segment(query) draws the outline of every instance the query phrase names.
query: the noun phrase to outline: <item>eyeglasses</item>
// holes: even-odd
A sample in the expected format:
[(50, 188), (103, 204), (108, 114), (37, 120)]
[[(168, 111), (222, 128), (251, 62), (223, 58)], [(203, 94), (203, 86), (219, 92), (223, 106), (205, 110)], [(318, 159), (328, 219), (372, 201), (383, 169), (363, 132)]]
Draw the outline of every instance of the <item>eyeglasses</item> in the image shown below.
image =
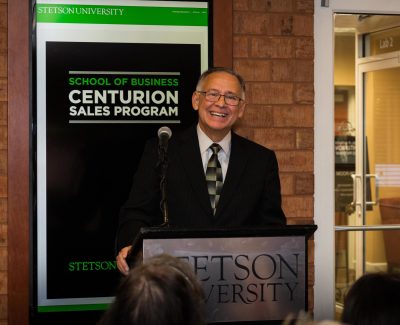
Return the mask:
[(224, 95), (214, 91), (197, 91), (197, 92), (205, 95), (206, 100), (210, 101), (211, 102), (217, 102), (223, 95), (225, 104), (232, 106), (238, 106), (241, 100), (244, 100), (239, 97), (235, 95), (231, 94), (228, 94)]

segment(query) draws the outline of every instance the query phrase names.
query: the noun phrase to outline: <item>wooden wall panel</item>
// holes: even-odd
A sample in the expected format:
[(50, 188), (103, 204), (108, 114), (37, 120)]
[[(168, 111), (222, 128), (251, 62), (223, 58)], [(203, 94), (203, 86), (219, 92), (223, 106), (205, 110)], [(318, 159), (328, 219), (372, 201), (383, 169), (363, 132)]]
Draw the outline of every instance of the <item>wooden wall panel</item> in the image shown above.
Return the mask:
[(29, 70), (30, 37), (29, 1), (23, 0), (9, 0), (8, 5), (8, 325), (22, 325), (29, 324), (29, 199), (29, 107), (30, 103), (29, 82)]
[(213, 43), (214, 47), (213, 54), (213, 66), (223, 66), (231, 68), (233, 67), (233, 0), (214, 0), (213, 13)]

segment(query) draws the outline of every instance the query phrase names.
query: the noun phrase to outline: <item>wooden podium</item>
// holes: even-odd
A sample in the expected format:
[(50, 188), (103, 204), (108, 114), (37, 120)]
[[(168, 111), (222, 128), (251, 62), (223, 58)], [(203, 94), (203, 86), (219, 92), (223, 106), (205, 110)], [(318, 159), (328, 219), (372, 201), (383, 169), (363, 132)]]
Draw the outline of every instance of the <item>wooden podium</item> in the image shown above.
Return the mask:
[(166, 253), (183, 259), (189, 262), (203, 286), (206, 300), (206, 318), (208, 323), (271, 324), (279, 324), (290, 314), (297, 315), (300, 310), (308, 311), (308, 267), (307, 244), (309, 237), (317, 230), (317, 225), (293, 225), (284, 227), (217, 229), (187, 229), (172, 227), (156, 227), (142, 228), (133, 244), (131, 264), (139, 263), (155, 255)]

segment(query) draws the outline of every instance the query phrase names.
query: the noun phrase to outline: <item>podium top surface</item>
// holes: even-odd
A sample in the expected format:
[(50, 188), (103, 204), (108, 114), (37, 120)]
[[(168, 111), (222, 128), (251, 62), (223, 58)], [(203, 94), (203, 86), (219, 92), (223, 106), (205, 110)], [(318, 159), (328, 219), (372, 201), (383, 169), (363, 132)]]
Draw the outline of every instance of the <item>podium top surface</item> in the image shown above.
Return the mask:
[(242, 237), (260, 237), (283, 236), (301, 236), (310, 237), (317, 229), (317, 225), (289, 225), (285, 226), (248, 227), (226, 228), (205, 228), (195, 229), (170, 226), (156, 227), (142, 227), (136, 239), (136, 240), (145, 239), (174, 238), (219, 238)]

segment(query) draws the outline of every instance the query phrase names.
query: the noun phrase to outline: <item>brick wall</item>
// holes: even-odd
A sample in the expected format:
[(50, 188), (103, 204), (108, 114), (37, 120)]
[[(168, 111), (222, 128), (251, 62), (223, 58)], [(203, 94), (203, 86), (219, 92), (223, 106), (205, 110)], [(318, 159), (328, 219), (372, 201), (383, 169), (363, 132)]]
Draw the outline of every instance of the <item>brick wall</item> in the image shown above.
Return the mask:
[(8, 256), (7, 247), (7, 0), (0, 0), (0, 325), (7, 324), (7, 260)]
[(233, 42), (234, 69), (243, 75), (247, 82), (247, 111), (238, 128), (238, 132), (276, 151), (280, 167), (284, 210), (291, 224), (312, 223), (313, 215), (313, 155), (314, 141), (313, 126), (314, 122), (313, 103), (314, 98), (313, 85), (313, 0), (234, 0)]
[[(313, 84), (314, 64), (313, 24), (314, 0), (233, 0), (233, 67), (245, 78), (247, 85), (247, 109), (244, 117), (237, 129), (238, 133), (276, 151), (279, 165), (282, 189), (283, 208), (290, 224), (313, 224), (313, 210), (314, 178), (313, 172), (314, 130), (314, 93)], [(313, 242), (309, 249), (309, 307), (313, 307), (314, 259)]]

